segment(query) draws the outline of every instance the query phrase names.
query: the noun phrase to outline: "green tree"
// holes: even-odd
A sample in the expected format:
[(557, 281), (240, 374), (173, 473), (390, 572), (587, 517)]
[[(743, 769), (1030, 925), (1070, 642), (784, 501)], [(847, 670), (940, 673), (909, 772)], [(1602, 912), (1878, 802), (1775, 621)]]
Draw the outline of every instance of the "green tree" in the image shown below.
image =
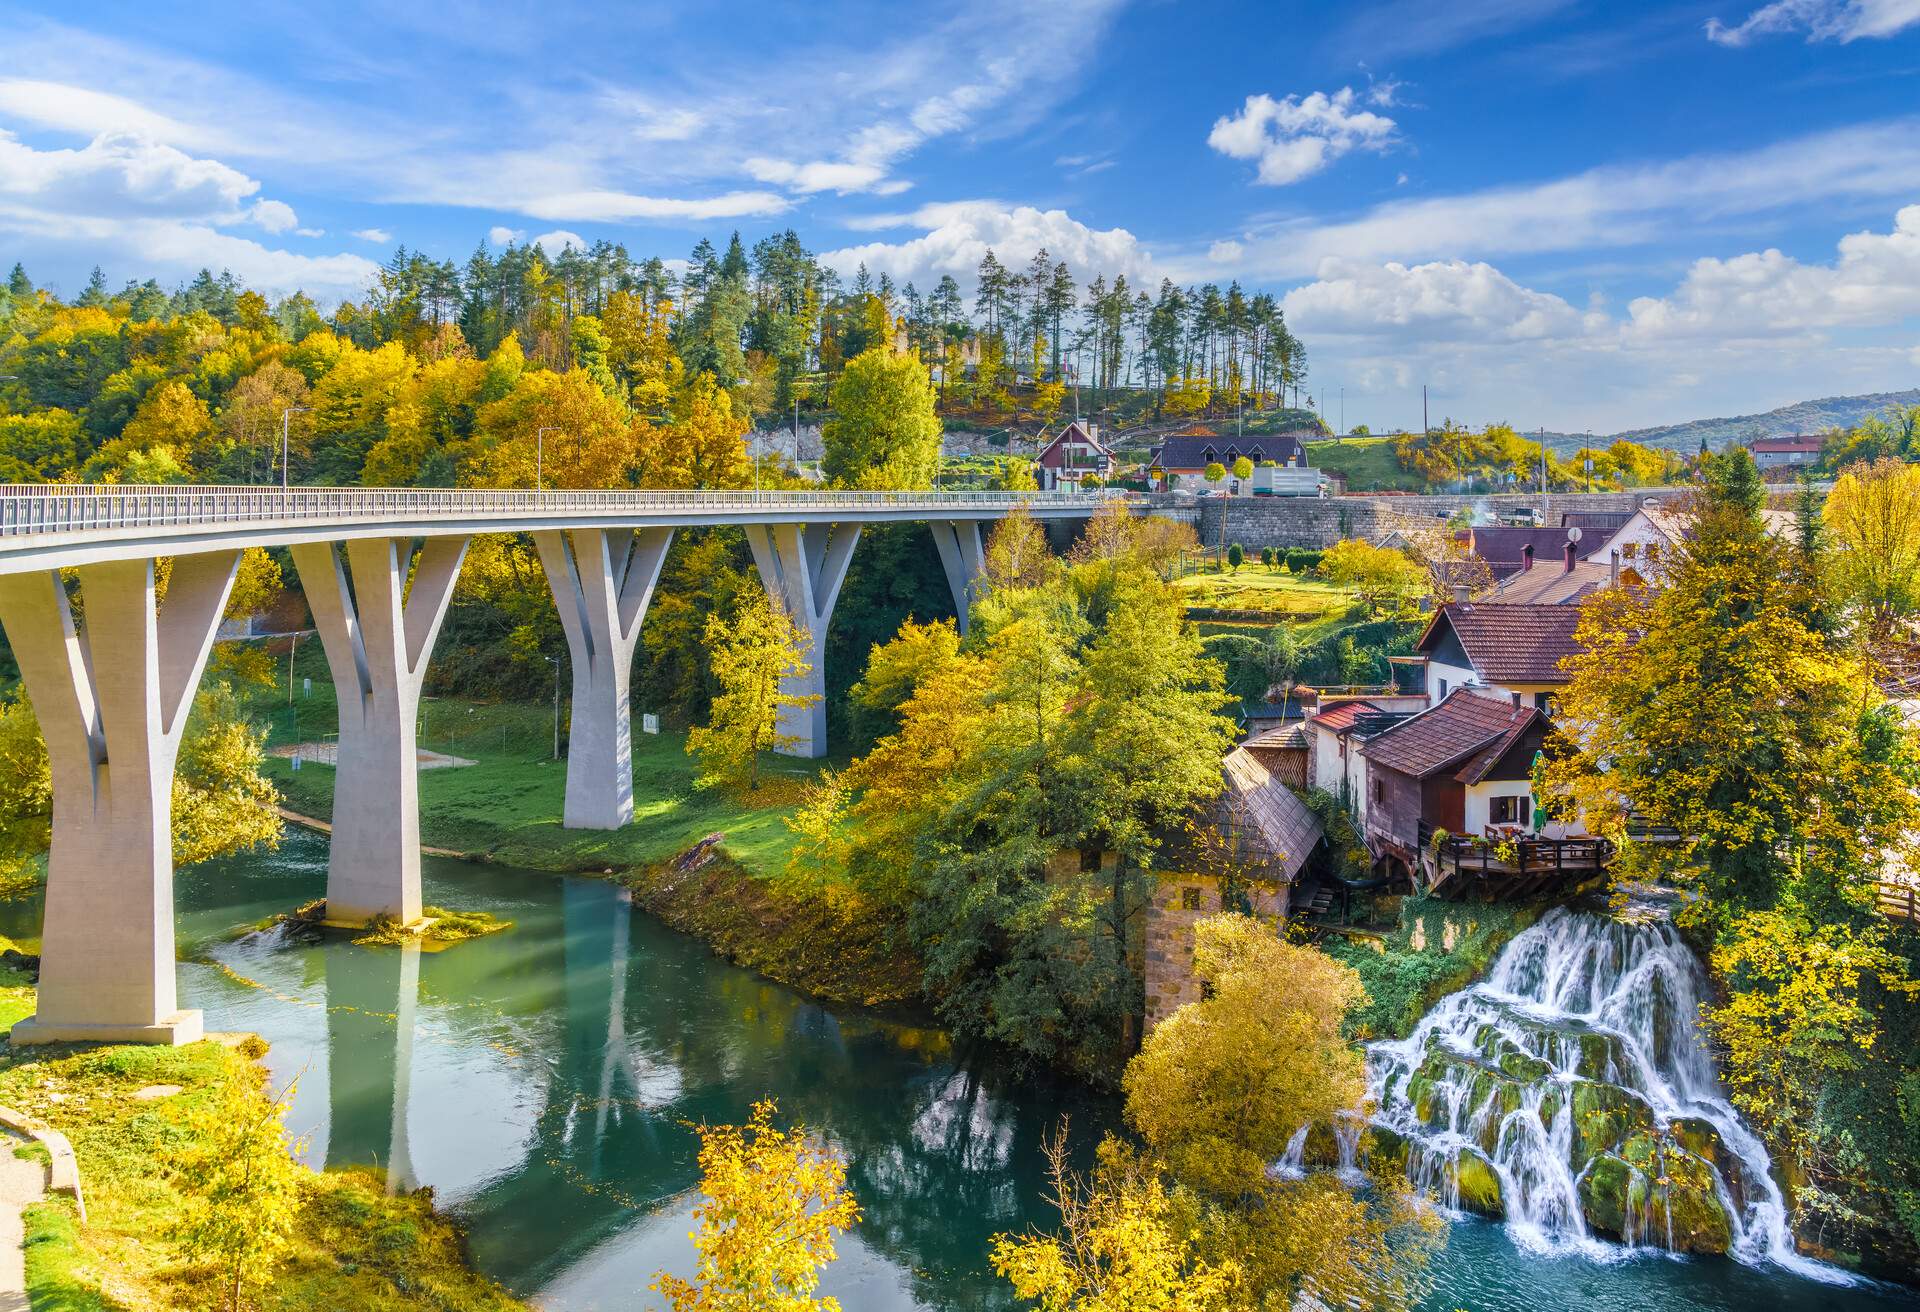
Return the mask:
[(896, 355), (886, 346), (875, 346), (854, 358), (830, 393), (834, 415), (823, 425), (823, 472), (839, 486), (890, 489), (930, 488), (939, 464), (941, 425), (935, 411), (935, 395), (926, 367), (913, 355)]
[(830, 1148), (809, 1139), (801, 1126), (782, 1131), (772, 1123), (777, 1108), (771, 1100), (755, 1103), (747, 1126), (699, 1126), (702, 1203), (695, 1207), (697, 1267), (692, 1282), (660, 1271), (650, 1287), (665, 1296), (674, 1312), (839, 1312), (838, 1300), (816, 1296), (820, 1267), (836, 1259), (835, 1235), (859, 1221), (860, 1210), (845, 1186), (846, 1163)]
[(1243, 456), (1236, 459), (1232, 467), (1233, 476), (1237, 480), (1244, 481), (1249, 479), (1253, 476), (1254, 470), (1253, 462), (1247, 457)]
[(1245, 553), (1240, 543), (1236, 542), (1228, 546), (1227, 559), (1229, 567), (1237, 573), (1245, 559)]
[(711, 653), (711, 670), (720, 689), (712, 699), (707, 724), (690, 729), (685, 749), (700, 760), (699, 782), (703, 785), (757, 789), (759, 753), (795, 743), (799, 739), (778, 729), (781, 714), (818, 703), (819, 695), (786, 692), (782, 682), (809, 673), (802, 637), (784, 608), (762, 591), (744, 595), (732, 617), (711, 616), (704, 633)]
[(181, 1201), (171, 1220), (172, 1238), (188, 1261), (209, 1264), (228, 1284), (228, 1312), (238, 1312), (245, 1292), (269, 1287), (289, 1250), (302, 1200), (305, 1169), (293, 1159), (283, 1120), (293, 1086), (269, 1095), (254, 1078), (236, 1076), (223, 1083), (209, 1097), (184, 1104), (187, 1110), (177, 1116), (181, 1132), (172, 1140), (164, 1161)]
[(1218, 461), (1207, 463), (1203, 471), (1203, 479), (1209, 483), (1217, 483), (1225, 479), (1227, 475), (1226, 467)]

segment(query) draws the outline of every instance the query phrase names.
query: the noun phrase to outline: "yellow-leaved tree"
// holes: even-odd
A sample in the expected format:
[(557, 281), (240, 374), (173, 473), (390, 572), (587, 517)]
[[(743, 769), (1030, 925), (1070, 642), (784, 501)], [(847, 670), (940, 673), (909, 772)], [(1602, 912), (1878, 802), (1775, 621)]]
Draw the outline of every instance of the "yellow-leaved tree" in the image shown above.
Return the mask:
[(1176, 1205), (1159, 1176), (1110, 1136), (1101, 1146), (1098, 1165), (1090, 1181), (1068, 1169), (1064, 1129), (1045, 1143), (1051, 1189), (1048, 1198), (1061, 1212), (1063, 1234), (996, 1235), (991, 1254), (995, 1270), (1010, 1281), (1019, 1297), (1033, 1300), (1046, 1312), (1224, 1312), (1239, 1305), (1240, 1268), (1230, 1262), (1214, 1265), (1196, 1253), (1193, 1208)]
[(816, 1297), (820, 1267), (836, 1258), (835, 1235), (858, 1221), (860, 1209), (845, 1186), (846, 1164), (831, 1148), (810, 1139), (801, 1126), (784, 1131), (772, 1124), (777, 1105), (771, 1100), (755, 1103), (747, 1126), (699, 1126), (703, 1201), (693, 1211), (699, 1227), (690, 1235), (699, 1256), (693, 1281), (660, 1271), (650, 1287), (664, 1295), (674, 1312), (838, 1312), (840, 1304), (833, 1297)]
[(1841, 474), (1827, 496), (1822, 515), (1823, 525), (1842, 549), (1834, 554), (1834, 565), (1847, 598), (1860, 608), (1871, 629), (1877, 633), (1920, 610), (1920, 468), (1892, 456), (1873, 463), (1853, 466)]
[(690, 729), (685, 750), (699, 760), (698, 780), (702, 785), (754, 789), (758, 786), (759, 753), (798, 742), (797, 736), (779, 730), (781, 713), (812, 706), (820, 700), (819, 694), (791, 693), (782, 683), (810, 672), (803, 638), (783, 606), (760, 589), (744, 593), (732, 617), (710, 616), (705, 627), (712, 675), (721, 688), (711, 701), (708, 724)]
[(181, 1131), (166, 1150), (165, 1164), (180, 1201), (170, 1220), (170, 1236), (186, 1261), (212, 1269), (226, 1287), (228, 1312), (237, 1312), (247, 1292), (268, 1287), (287, 1253), (302, 1200), (305, 1169), (294, 1160), (283, 1120), (294, 1086), (270, 1094), (251, 1073), (228, 1079), (204, 1098), (183, 1104), (178, 1116)]

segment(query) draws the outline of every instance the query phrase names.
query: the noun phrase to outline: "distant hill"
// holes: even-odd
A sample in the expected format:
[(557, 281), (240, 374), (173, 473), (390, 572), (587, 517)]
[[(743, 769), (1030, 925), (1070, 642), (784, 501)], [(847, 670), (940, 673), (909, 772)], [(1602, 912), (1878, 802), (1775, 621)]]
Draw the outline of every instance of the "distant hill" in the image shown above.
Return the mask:
[[(1817, 399), (1784, 406), (1764, 413), (1695, 420), (1681, 423), (1626, 431), (1592, 439), (1598, 445), (1623, 438), (1654, 447), (1686, 452), (1696, 451), (1703, 439), (1712, 450), (1755, 437), (1819, 433), (1830, 427), (1848, 427), (1891, 406), (1920, 404), (1920, 388), (1903, 391)], [(1577, 449), (1586, 438), (1582, 434), (1548, 433), (1547, 441), (1556, 452)]]

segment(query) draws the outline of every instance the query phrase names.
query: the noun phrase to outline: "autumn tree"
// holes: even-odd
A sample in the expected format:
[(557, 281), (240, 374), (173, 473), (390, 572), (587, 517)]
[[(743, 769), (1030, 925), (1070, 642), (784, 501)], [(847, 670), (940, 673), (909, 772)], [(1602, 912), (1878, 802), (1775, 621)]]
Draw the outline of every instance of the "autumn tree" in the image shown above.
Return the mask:
[(480, 409), (471, 450), (462, 456), (463, 481), (475, 486), (532, 488), (537, 481), (548, 488), (606, 488), (627, 486), (636, 457), (633, 431), (624, 404), (606, 394), (587, 373), (576, 370), (563, 373), (530, 370), (522, 373), (506, 396)]
[(712, 675), (721, 689), (712, 699), (707, 725), (694, 727), (688, 734), (686, 750), (700, 760), (699, 781), (702, 785), (757, 789), (759, 754), (801, 741), (797, 736), (780, 730), (782, 716), (816, 704), (820, 695), (793, 693), (787, 683), (809, 673), (805, 640), (784, 608), (762, 590), (744, 595), (732, 617), (710, 616), (704, 634), (710, 651)]
[(1350, 589), (1372, 608), (1384, 600), (1399, 603), (1409, 600), (1427, 590), (1427, 575), (1407, 554), (1390, 547), (1380, 547), (1357, 538), (1341, 540), (1323, 553), (1317, 572), (1339, 587)]
[(692, 1281), (660, 1271), (651, 1284), (675, 1312), (839, 1312), (836, 1298), (815, 1296), (820, 1267), (836, 1259), (835, 1235), (859, 1221), (860, 1209), (845, 1186), (846, 1164), (832, 1149), (809, 1138), (802, 1126), (783, 1130), (773, 1124), (776, 1105), (771, 1100), (755, 1103), (747, 1126), (699, 1126), (702, 1201), (693, 1209), (697, 1228), (691, 1235), (698, 1258)]
[(1920, 610), (1920, 467), (1889, 456), (1871, 464), (1856, 465), (1843, 472), (1830, 490), (1821, 513), (1821, 525), (1839, 549), (1833, 558), (1844, 594), (1859, 608), (1868, 627), (1879, 634)]
[(252, 1071), (230, 1077), (205, 1098), (183, 1103), (177, 1118), (180, 1130), (165, 1152), (165, 1164), (180, 1201), (170, 1220), (171, 1237), (185, 1259), (211, 1267), (227, 1286), (227, 1312), (238, 1312), (246, 1292), (268, 1288), (288, 1253), (302, 1200), (304, 1169), (294, 1160), (283, 1123), (293, 1085), (275, 1094), (265, 1091)]
[(1110, 1136), (1101, 1146), (1098, 1165), (1090, 1180), (1069, 1168), (1063, 1133), (1045, 1143), (1049, 1189), (1047, 1200), (1061, 1212), (1061, 1234), (996, 1235), (990, 1257), (996, 1271), (1010, 1282), (1019, 1298), (1035, 1301), (1046, 1312), (1227, 1312), (1239, 1306), (1240, 1272), (1234, 1263), (1213, 1264), (1197, 1253), (1190, 1209), (1177, 1206), (1158, 1175)]
[(823, 472), (838, 485), (882, 489), (916, 489), (930, 487), (939, 465), (941, 424), (935, 412), (935, 395), (925, 366), (915, 355), (895, 355), (888, 346), (874, 346), (853, 359), (831, 392), (833, 415), (823, 427)]

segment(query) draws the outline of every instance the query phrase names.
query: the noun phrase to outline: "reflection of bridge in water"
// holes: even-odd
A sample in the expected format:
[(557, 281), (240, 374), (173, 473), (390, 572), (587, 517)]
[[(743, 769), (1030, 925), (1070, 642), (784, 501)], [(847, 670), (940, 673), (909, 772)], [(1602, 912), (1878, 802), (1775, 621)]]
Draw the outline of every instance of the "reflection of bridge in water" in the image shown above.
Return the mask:
[[(631, 1292), (644, 1287), (661, 1250), (659, 1228), (698, 1182), (697, 1141), (682, 1121), (739, 1122), (751, 1101), (766, 1095), (842, 1149), (865, 1214), (856, 1232), (861, 1245), (916, 1280), (940, 1280), (940, 1307), (999, 1306), (991, 1279), (967, 1280), (995, 1230), (1020, 1227), (1038, 1191), (1039, 1142), (1055, 1116), (1053, 1100), (1037, 1090), (1032, 1102), (954, 1063), (942, 1035), (834, 1013), (713, 958), (705, 948), (635, 914), (623, 889), (598, 881), (523, 878), (513, 884), (515, 930), (434, 954), (327, 944), (327, 1165), (379, 1165), (394, 1189), (434, 1183), (465, 1228), (477, 1263), (529, 1293), (601, 1264)], [(479, 1143), (457, 1090), (448, 1098), (448, 1067), (469, 1070), (476, 1051), (512, 1070), (512, 1128), (503, 1135), (493, 1114)], [(449, 1192), (444, 1173), (483, 1160), (494, 1164)], [(469, 1097), (502, 1099), (497, 1081), (474, 1081)], [(1081, 1115), (1080, 1132), (1089, 1134), (1101, 1117)]]
[[(177, 1008), (172, 909), (171, 789), (182, 733), (245, 547), (289, 549), (331, 669), (340, 712), (327, 897), (328, 919), (357, 924), (381, 914), (412, 924), (421, 914), (415, 721), (427, 666), (473, 534), (526, 533), (534, 539), (571, 653), (574, 709), (563, 823), (574, 828), (615, 829), (633, 817), (628, 682), (637, 639), (671, 542), (680, 528), (731, 525), (743, 530), (764, 583), (798, 627), (809, 664), (785, 682), (814, 701), (783, 712), (783, 730), (803, 756), (826, 751), (824, 634), (865, 524), (926, 523), (964, 624), (968, 594), (983, 565), (982, 528), (1017, 511), (1051, 523), (1085, 520), (1099, 503), (1073, 494), (892, 492), (557, 492), (0, 485), (0, 616), (49, 747), (53, 809), (38, 1011), (13, 1029), (14, 1043), (62, 1040), (184, 1042), (199, 1036), (200, 1016)], [(62, 570), (76, 574), (85, 623), (77, 623)], [(160, 561), (170, 561), (161, 604)]]

